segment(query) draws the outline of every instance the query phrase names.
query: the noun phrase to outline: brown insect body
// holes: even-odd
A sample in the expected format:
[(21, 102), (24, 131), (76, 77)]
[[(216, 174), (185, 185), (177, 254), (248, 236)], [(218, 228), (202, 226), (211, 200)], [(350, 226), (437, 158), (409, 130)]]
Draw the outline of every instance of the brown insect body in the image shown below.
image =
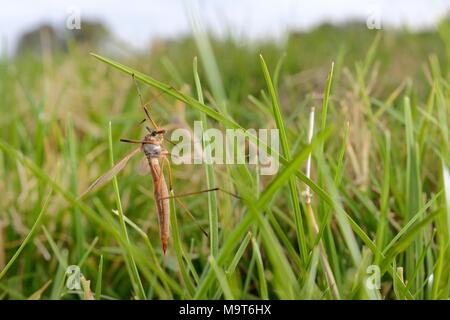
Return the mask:
[(161, 147), (161, 140), (159, 140), (155, 134), (147, 134), (143, 139), (148, 143), (144, 143), (140, 146), (148, 161), (153, 181), (155, 198), (158, 214), (160, 230), (160, 236), (163, 252), (165, 253), (167, 248), (170, 231), (169, 222), (170, 216), (169, 193), (162, 169), (162, 162), (167, 153), (167, 151)]

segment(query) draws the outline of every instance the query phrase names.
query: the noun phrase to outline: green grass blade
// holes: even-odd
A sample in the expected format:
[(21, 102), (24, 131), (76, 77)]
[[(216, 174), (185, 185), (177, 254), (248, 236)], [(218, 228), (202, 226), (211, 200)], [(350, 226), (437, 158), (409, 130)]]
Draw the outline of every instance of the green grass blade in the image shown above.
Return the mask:
[(446, 208), (447, 208), (446, 212), (447, 228), (448, 234), (448, 238), (450, 241), (450, 173), (449, 168), (445, 165), (444, 161), (442, 167), (443, 177), (443, 181), (445, 198)]
[(440, 212), (438, 211), (428, 215), (420, 221), (412, 226), (408, 231), (404, 232), (401, 238), (387, 251), (385, 255), (386, 257), (383, 262), (381, 270), (382, 269), (383, 271), (392, 260), (397, 255), (402, 252), (410, 246), (412, 242), (416, 240), (417, 235), (422, 229), (433, 221), (437, 216)]
[(27, 235), (19, 247), (0, 273), (0, 280), (2, 279), (17, 259), (25, 247), (30, 241), (33, 237), (37, 229), (40, 225), (43, 217), (48, 208), (49, 204), (53, 190), (52, 188), (49, 193), (41, 209), (35, 222)]
[(244, 252), (248, 245), (252, 237), (251, 231), (250, 233), (249, 231), (241, 243), (236, 253), (228, 267), (225, 272), (227, 276), (231, 276), (234, 272), (238, 264), (244, 253)]
[(269, 298), (268, 293), (267, 284), (265, 276), (263, 260), (261, 254), (258, 244), (253, 236), (251, 240), (252, 241), (252, 245), (256, 258), (256, 264), (258, 272), (259, 283), (260, 289), (260, 295), (263, 300), (268, 300)]
[[(219, 247), (219, 223), (218, 219), (217, 196), (216, 192), (208, 192), (207, 196), (208, 198), (208, 206), (209, 228), (210, 246), (211, 254), (215, 257), (217, 256)], [(200, 80), (198, 73), (197, 64), (197, 58), (195, 58), (193, 64), (193, 70), (198, 99), (200, 103), (204, 104), (203, 92)], [(207, 185), (207, 189), (215, 188), (215, 181), (214, 170), (213, 165), (206, 163), (205, 166), (206, 181)], [(201, 112), (200, 114), (202, 127), (203, 131), (208, 129), (207, 119), (206, 114)], [(205, 137), (201, 137), (202, 141), (203, 151), (206, 146)]]
[[(71, 192), (75, 194), (78, 192), (78, 179), (76, 175), (77, 171), (77, 146), (74, 131), (73, 124), (70, 116), (69, 118), (67, 127), (68, 133), (67, 146), (68, 152), (70, 175), (70, 184)], [(72, 222), (74, 230), (75, 240), (75, 254), (77, 260), (81, 259), (83, 255), (84, 245), (85, 241), (85, 237), (82, 224), (82, 220), (81, 213), (79, 208), (75, 208), (73, 212)]]
[[(411, 219), (414, 212), (419, 212), (420, 208), (421, 186), (419, 170), (419, 161), (414, 134), (414, 125), (411, 112), (410, 100), (407, 96), (404, 103), (405, 105), (405, 124), (407, 148), (407, 153), (406, 196), (405, 200), (406, 208), (407, 220)], [(410, 247), (406, 253), (406, 266), (405, 270), (407, 275), (412, 274), (415, 268), (415, 261), (418, 257), (419, 253), (421, 240), (423, 240), (420, 234), (418, 238), (414, 243), (412, 247)], [(424, 272), (422, 269), (417, 275), (416, 279), (414, 279), (416, 290), (423, 281), (422, 276)], [(424, 266), (419, 266), (421, 270)]]
[[(389, 194), (391, 170), (390, 154), (391, 150), (391, 139), (389, 134), (386, 134), (385, 139), (385, 145), (383, 161), (384, 167), (384, 172), (382, 189), (381, 194), (380, 217), (377, 229), (376, 238), (376, 243), (378, 248), (383, 248), (384, 246), (387, 231), (386, 224), (388, 220), (389, 206)], [(379, 263), (381, 257), (378, 254), (375, 258), (376, 263)]]
[[(271, 97), (273, 113), (274, 115), (276, 124), (280, 134), (280, 139), (283, 155), (288, 162), (290, 158), (290, 151), (285, 128), (276, 92), (274, 87), (266, 64), (262, 55), (259, 56), (269, 93)], [(300, 204), (300, 199), (299, 201), (297, 186), (294, 177), (290, 177), (289, 180), (289, 187), (292, 206), (294, 207), (294, 214), (295, 218), (298, 243), (301, 257), (305, 263), (308, 253), (302, 216), (301, 217)]]
[(90, 245), (84, 253), (83, 255), (79, 261), (77, 265), (81, 268), (82, 267), (89, 256), (97, 243), (99, 239), (98, 237), (95, 237), (91, 244)]
[(226, 300), (232, 300), (234, 299), (230, 286), (223, 270), (221, 270), (213, 256), (210, 256), (208, 259), (210, 266), (218, 280), (219, 284), (220, 284)]
[[(146, 299), (146, 295), (135, 261), (133, 254), (130, 250), (126, 249), (125, 257), (129, 262), (130, 267), (131, 271), (130, 278), (132, 281), (136, 293), (140, 299)], [(117, 209), (118, 210), (119, 220), (123, 235), (129, 246), (130, 242), (126, 225), (124, 218), (124, 215), (121, 202), (119, 189), (116, 175), (112, 179)], [(109, 122), (109, 129), (108, 133), (109, 141), (110, 161), (111, 169), (114, 165), (113, 147), (112, 136), (112, 129), (111, 122)]]
[(42, 229), (47, 240), (58, 261), (59, 264), (65, 269), (67, 269), (68, 265), (66, 258), (63, 252), (59, 249), (57, 245), (48, 231), (43, 225), (42, 228)]
[(98, 268), (97, 278), (96, 283), (95, 296), (95, 300), (100, 300), (101, 296), (102, 289), (102, 285), (103, 267), (103, 255), (101, 255), (100, 258)]
[(219, 68), (207, 34), (202, 28), (200, 24), (199, 20), (194, 18), (192, 22), (194, 36), (199, 52), (201, 56), (204, 67), (213, 95), (218, 102), (218, 107), (222, 114), (227, 114), (226, 97), (225, 91), (221, 77)]
[(179, 231), (177, 222), (175, 200), (173, 191), (171, 191), (170, 208), (171, 213), (170, 216), (171, 235), (172, 235), (176, 255), (181, 275), (184, 283), (186, 287), (188, 293), (190, 297), (194, 295), (195, 291), (195, 287), (189, 275), (188, 269), (186, 267), (183, 257), (185, 254), (182, 245), (181, 237)]
[[(331, 87), (333, 75), (334, 67), (334, 62), (332, 62), (332, 63), (329, 70), (325, 89), (322, 105), (321, 126), (321, 130), (325, 130), (325, 129), (327, 125), (326, 123), (327, 119), (329, 100), (329, 96), (331, 91)], [(319, 148), (320, 152), (323, 152), (323, 145)]]

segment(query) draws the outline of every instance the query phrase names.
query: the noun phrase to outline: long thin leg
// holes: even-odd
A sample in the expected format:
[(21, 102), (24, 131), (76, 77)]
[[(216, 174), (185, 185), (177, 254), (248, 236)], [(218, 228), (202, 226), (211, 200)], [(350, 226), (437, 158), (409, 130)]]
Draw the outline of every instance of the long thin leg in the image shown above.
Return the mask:
[[(164, 163), (165, 162), (161, 161), (159, 173), (158, 179), (157, 186), (158, 189), (156, 190), (160, 190), (160, 189), (162, 182), (163, 177)], [(159, 201), (163, 202), (162, 201), (164, 198), (159, 197), (158, 201)], [(161, 192), (158, 193), (161, 194)]]
[(169, 191), (170, 193), (173, 189), (172, 188), (172, 179), (171, 164), (167, 157), (164, 156), (163, 159), (163, 161), (167, 162), (168, 173), (169, 181)]
[(143, 119), (134, 125), (130, 130), (131, 131), (132, 131), (140, 127), (146, 120), (146, 118)]
[[(135, 77), (134, 72), (132, 75), (133, 81), (135, 85), (140, 101), (142, 109), (143, 108), (148, 119), (152, 124), (155, 128), (155, 129), (159, 130), (159, 128), (157, 125), (150, 116), (150, 115), (146, 107), (146, 105), (144, 102), (140, 89)], [(162, 93), (151, 99), (147, 104), (148, 104), (158, 97), (159, 97)]]
[[(163, 91), (159, 93), (148, 101), (145, 104), (141, 93), (137, 82), (135, 76), (134, 72), (132, 75), (133, 80), (137, 90), (141, 102), (141, 106), (145, 106), (149, 105), (158, 98), (163, 95), (167, 93), (167, 91)], [(176, 89), (171, 86), (168, 88), (168, 92), (170, 90), (174, 90), (177, 91)]]
[(184, 210), (188, 215), (190, 218), (204, 234), (205, 236), (209, 238), (209, 236), (207, 232), (197, 221), (193, 215), (187, 207), (180, 199), (176, 198), (175, 199), (177, 202)]
[(133, 81), (137, 91), (140, 101), (142, 108), (144, 105), (144, 103), (143, 98), (141, 93), (137, 82), (135, 76), (133, 72), (132, 77)]
[(122, 139), (119, 140), (122, 142), (128, 143), (141, 144), (152, 144), (152, 142), (143, 140), (127, 139), (122, 138)]
[(199, 191), (186, 193), (167, 197), (161, 199), (172, 198), (177, 198), (195, 195), (197, 194), (209, 192), (213, 192), (220, 191), (232, 196), (238, 199), (242, 199), (241, 197), (235, 194), (228, 191), (222, 189), (218, 187), (214, 187), (216, 188), (207, 189)]
[(152, 118), (150, 115), (150, 114), (146, 106), (143, 106), (144, 111), (147, 117), (152, 124), (158, 132), (160, 130), (159, 126), (156, 123)]
[[(197, 221), (193, 215), (184, 203), (179, 199), (175, 197), (174, 197), (177, 202), (184, 210), (188, 215), (190, 218), (205, 235), (206, 237), (210, 237), (209, 236), (207, 232)], [(169, 187), (170, 193), (172, 190), (172, 181), (171, 164), (167, 157), (163, 157), (161, 163), (161, 176), (163, 173), (164, 163), (166, 162), (168, 166)], [(160, 198), (161, 201), (172, 197), (166, 197), (164, 198)]]
[(163, 176), (164, 163), (162, 162), (159, 169), (159, 176), (157, 177), (156, 184), (154, 187), (155, 189), (155, 201), (158, 202), (158, 207), (163, 208), (163, 202), (164, 198), (161, 197), (162, 191), (161, 189)]
[(178, 144), (176, 143), (175, 143), (169, 139), (165, 137), (164, 136), (164, 140), (170, 143), (171, 145), (175, 146)]

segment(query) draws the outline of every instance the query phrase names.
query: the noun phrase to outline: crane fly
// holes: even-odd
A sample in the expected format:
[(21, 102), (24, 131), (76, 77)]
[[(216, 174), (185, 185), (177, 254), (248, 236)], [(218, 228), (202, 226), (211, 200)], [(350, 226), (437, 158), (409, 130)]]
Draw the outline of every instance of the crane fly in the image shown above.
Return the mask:
[(170, 210), (169, 201), (169, 190), (163, 173), (164, 163), (168, 164), (168, 168), (170, 185), (170, 189), (172, 189), (170, 163), (167, 157), (169, 153), (163, 145), (163, 142), (165, 130), (161, 129), (154, 123), (149, 114), (148, 109), (144, 107), (145, 113), (147, 117), (155, 127), (153, 130), (146, 126), (148, 132), (142, 140), (122, 139), (119, 141), (136, 144), (140, 144), (140, 146), (129, 153), (118, 162), (109, 170), (93, 182), (80, 196), (80, 198), (109, 181), (122, 170), (125, 168), (130, 159), (141, 152), (143, 152), (148, 163), (148, 167), (152, 177), (154, 188), (154, 195), (158, 214), (160, 229), (160, 238), (162, 247), (164, 254), (166, 251), (170, 232), (169, 227)]
[[(153, 129), (145, 125), (147, 133), (142, 140), (124, 139), (120, 139), (121, 142), (136, 144), (140, 144), (140, 146), (129, 153), (118, 162), (109, 170), (93, 182), (78, 198), (82, 197), (103, 185), (125, 168), (130, 159), (141, 152), (144, 153), (147, 164), (147, 172), (150, 172), (152, 177), (156, 207), (158, 214), (160, 238), (162, 249), (165, 255), (170, 235), (170, 208), (169, 199), (174, 198), (180, 204), (206, 236), (208, 236), (207, 232), (200, 226), (184, 204), (178, 199), (179, 197), (188, 196), (204, 192), (222, 191), (240, 199), (237, 195), (218, 188), (215, 188), (173, 196), (169, 195), (172, 191), (172, 182), (171, 165), (168, 157), (170, 154), (164, 146), (164, 135), (166, 131), (158, 126), (152, 118), (146, 106), (143, 102), (143, 100), (136, 82), (133, 77), (146, 118), (138, 124), (142, 124), (147, 120), (152, 124)], [(167, 167), (169, 182), (169, 189), (165, 179), (163, 170), (166, 163)]]

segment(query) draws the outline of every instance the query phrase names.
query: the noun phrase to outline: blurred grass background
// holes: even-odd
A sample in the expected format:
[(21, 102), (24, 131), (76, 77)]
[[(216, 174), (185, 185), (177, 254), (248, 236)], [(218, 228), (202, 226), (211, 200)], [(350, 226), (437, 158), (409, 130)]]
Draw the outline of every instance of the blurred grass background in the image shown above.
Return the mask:
[[(291, 33), (283, 43), (267, 42), (245, 43), (228, 38), (206, 40), (200, 33), (171, 41), (154, 42), (150, 51), (129, 54), (116, 60), (177, 89), (246, 128), (271, 128), (285, 126), (291, 160), (283, 150), (282, 154), (295, 165), (305, 163), (310, 106), (316, 106), (316, 133), (323, 133), (313, 144), (312, 186), (316, 186), (311, 208), (320, 228), (319, 236), (311, 229), (302, 193), (306, 185), (294, 177), (305, 168), (282, 166), (279, 184), (274, 177), (256, 177), (255, 168), (244, 166), (185, 166), (173, 166), (175, 194), (207, 189), (207, 181), (254, 200), (239, 201), (221, 193), (214, 196), (203, 195), (182, 199), (199, 222), (208, 230), (212, 218), (217, 218), (218, 239), (213, 246), (175, 202), (172, 223), (172, 237), (167, 256), (161, 254), (157, 217), (150, 178), (137, 175), (138, 160), (133, 160), (117, 178), (118, 190), (109, 185), (81, 202), (75, 197), (110, 166), (109, 123), (115, 161), (132, 149), (118, 142), (120, 137), (139, 138), (140, 132), (132, 128), (142, 117), (139, 101), (131, 77), (93, 58), (88, 52), (103, 53), (95, 37), (69, 39), (61, 45), (41, 38), (29, 48), (24, 43), (16, 56), (0, 59), (0, 299), (59, 299), (87, 298), (83, 290), (72, 292), (65, 287), (67, 265), (79, 265), (96, 298), (117, 299), (144, 298), (170, 299), (175, 298), (263, 298), (334, 299), (323, 260), (328, 260), (341, 299), (449, 299), (450, 166), (448, 131), (450, 92), (449, 84), (450, 21), (442, 21), (437, 31), (369, 30), (363, 24), (355, 23), (339, 26), (323, 25), (307, 33)], [(204, 115), (192, 102), (181, 102), (165, 94), (152, 104), (152, 114), (162, 128), (192, 127), (193, 121), (203, 119), (205, 126), (224, 128), (228, 125)], [(367, 265), (381, 265), (381, 289), (369, 291), (365, 285)], [(327, 82), (331, 63), (335, 62), (328, 103), (323, 103)], [(146, 101), (155, 96), (159, 90), (141, 83)], [(275, 87), (264, 74), (259, 55), (263, 56)], [(121, 227), (117, 212), (127, 217), (127, 233)], [(276, 118), (278, 102), (283, 119)], [(193, 58), (198, 56), (198, 67), (193, 69)]]

